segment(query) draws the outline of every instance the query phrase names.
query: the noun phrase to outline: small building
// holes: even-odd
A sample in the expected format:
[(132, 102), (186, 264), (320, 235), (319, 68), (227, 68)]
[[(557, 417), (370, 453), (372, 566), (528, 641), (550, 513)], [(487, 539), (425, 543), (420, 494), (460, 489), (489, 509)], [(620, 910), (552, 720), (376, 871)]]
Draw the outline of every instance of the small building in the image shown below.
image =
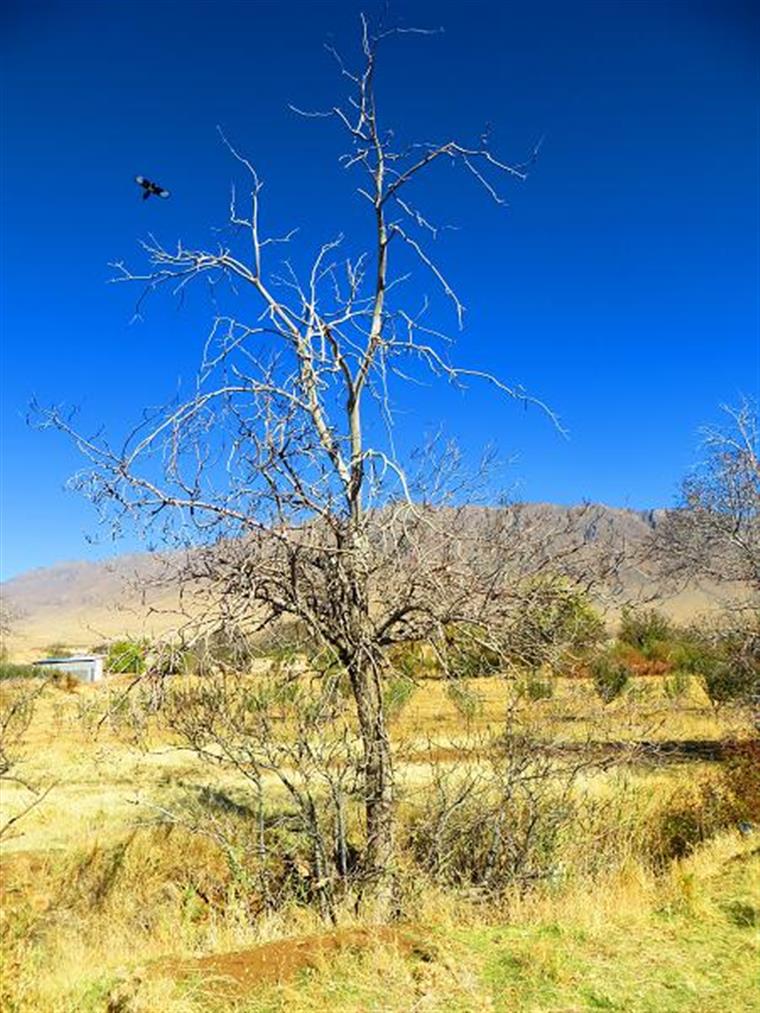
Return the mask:
[(82, 655), (73, 657), (55, 658), (48, 658), (33, 662), (36, 667), (49, 670), (50, 674), (70, 674), (82, 682), (93, 683), (103, 679), (103, 657), (95, 655)]

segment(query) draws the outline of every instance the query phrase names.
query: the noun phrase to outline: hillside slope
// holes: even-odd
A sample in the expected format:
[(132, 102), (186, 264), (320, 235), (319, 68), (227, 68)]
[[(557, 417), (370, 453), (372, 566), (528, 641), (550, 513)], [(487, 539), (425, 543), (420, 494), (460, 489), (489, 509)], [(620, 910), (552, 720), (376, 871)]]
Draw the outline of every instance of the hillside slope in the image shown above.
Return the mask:
[[(160, 582), (161, 556), (147, 553), (118, 556), (103, 562), (71, 562), (29, 571), (2, 584), (2, 597), (14, 618), (7, 646), (11, 655), (23, 659), (39, 656), (55, 643), (79, 650), (121, 636), (137, 636), (161, 633), (173, 625), (172, 611), (177, 590)], [(664, 514), (661, 510), (644, 512), (604, 506), (594, 506), (595, 527), (603, 524), (607, 538), (619, 551), (624, 561), (616, 574), (615, 601), (658, 600), (658, 606), (679, 621), (720, 606), (721, 594), (715, 587), (692, 587), (673, 595), (650, 574), (645, 575), (637, 565), (648, 539)], [(589, 528), (589, 508), (538, 504), (521, 505), (530, 537), (539, 539), (561, 527), (584, 538)]]
[(11, 617), (7, 646), (11, 656), (24, 660), (44, 654), (52, 645), (63, 645), (76, 650), (89, 650), (96, 644), (122, 636), (133, 637), (158, 633), (172, 624), (169, 615), (175, 595), (171, 588), (156, 588), (151, 585), (159, 572), (160, 560), (149, 553), (120, 556), (101, 562), (66, 562), (51, 567), (34, 569), (1, 584), (3, 602)]

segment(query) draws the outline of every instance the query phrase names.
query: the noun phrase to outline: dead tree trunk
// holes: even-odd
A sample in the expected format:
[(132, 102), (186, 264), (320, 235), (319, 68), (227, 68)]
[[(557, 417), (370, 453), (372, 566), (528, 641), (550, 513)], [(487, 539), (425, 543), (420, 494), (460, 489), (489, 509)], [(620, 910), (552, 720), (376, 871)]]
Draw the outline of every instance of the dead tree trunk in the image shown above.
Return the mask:
[(364, 800), (366, 827), (366, 848), (364, 858), (364, 875), (367, 883), (376, 885), (382, 894), (382, 884), (391, 882), (394, 847), (394, 783), (391, 745), (386, 727), (379, 666), (368, 650), (359, 650), (346, 664), (355, 702), (363, 750)]

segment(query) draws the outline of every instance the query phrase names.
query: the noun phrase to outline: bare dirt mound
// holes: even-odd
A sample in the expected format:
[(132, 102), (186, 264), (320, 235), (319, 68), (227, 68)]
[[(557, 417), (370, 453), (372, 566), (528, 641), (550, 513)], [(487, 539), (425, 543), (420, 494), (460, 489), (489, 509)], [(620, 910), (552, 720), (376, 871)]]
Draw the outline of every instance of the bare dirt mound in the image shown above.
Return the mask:
[(259, 984), (285, 981), (303, 970), (321, 966), (331, 957), (347, 950), (363, 950), (379, 944), (395, 947), (405, 954), (418, 956), (423, 960), (433, 959), (428, 949), (410, 930), (387, 927), (336, 930), (330, 933), (277, 941), (238, 951), (192, 959), (160, 961), (152, 966), (152, 972), (182, 980), (202, 982), (205, 988), (221, 996), (240, 996), (249, 992)]

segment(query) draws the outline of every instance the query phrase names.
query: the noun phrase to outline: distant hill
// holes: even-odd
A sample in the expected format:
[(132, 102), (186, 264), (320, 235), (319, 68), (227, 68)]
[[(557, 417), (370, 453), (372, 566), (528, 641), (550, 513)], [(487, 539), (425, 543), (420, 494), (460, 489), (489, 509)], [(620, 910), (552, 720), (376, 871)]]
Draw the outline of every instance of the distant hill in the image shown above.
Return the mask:
[(88, 650), (99, 643), (123, 636), (138, 636), (161, 632), (171, 624), (167, 616), (156, 610), (170, 609), (174, 598), (171, 588), (157, 589), (147, 586), (159, 574), (160, 560), (150, 553), (118, 556), (103, 562), (68, 562), (31, 570), (0, 584), (3, 601), (11, 617), (11, 633), (7, 641), (10, 654), (23, 658), (45, 654), (54, 644), (79, 650)]
[[(91, 649), (94, 645), (122, 636), (155, 635), (171, 628), (176, 589), (168, 585), (154, 586), (161, 575), (161, 557), (152, 553), (123, 555), (104, 562), (71, 562), (29, 571), (0, 585), (3, 600), (14, 618), (7, 646), (11, 655), (23, 659), (40, 656), (55, 644), (78, 650)], [(645, 575), (636, 564), (648, 539), (664, 515), (664, 511), (639, 511), (603, 506), (594, 506), (595, 525), (603, 525), (607, 536), (619, 549), (624, 562), (617, 571), (615, 602), (657, 599), (657, 606), (680, 622), (720, 606), (722, 595), (716, 587), (692, 587), (672, 596), (650, 573)], [(589, 526), (589, 507), (566, 507), (549, 504), (527, 504), (520, 507), (531, 536), (536, 538), (561, 526), (571, 533), (584, 525), (584, 538)]]

